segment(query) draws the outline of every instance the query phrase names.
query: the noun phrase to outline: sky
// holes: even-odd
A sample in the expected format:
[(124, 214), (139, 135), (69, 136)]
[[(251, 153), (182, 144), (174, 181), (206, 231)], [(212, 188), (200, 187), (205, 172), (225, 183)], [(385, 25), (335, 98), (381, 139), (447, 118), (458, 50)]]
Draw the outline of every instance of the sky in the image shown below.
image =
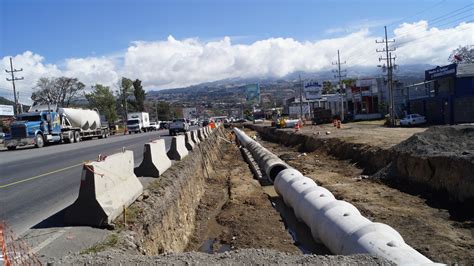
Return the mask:
[[(439, 65), (448, 64), (447, 59), (452, 50), (460, 46), (474, 45), (474, 2), (470, 0), (399, 0), (395, 1), (315, 0), (311, 1), (291, 0), (240, 0), (165, 1), (148, 0), (0, 0), (0, 67), (9, 68), (9, 58), (13, 57), (15, 68), (23, 68), (23, 72), (18, 73), (26, 79), (16, 82), (22, 101), (27, 101), (39, 77), (69, 76), (78, 78), (88, 86), (99, 83), (114, 87), (122, 76), (142, 80), (146, 90), (180, 87), (228, 78), (267, 77), (281, 77), (296, 71), (313, 72), (330, 69), (337, 58), (337, 50), (341, 50), (341, 60), (346, 61), (346, 66), (377, 66), (380, 54), (374, 50), (384, 47), (374, 41), (384, 39), (384, 26), (387, 26), (389, 39), (395, 39), (397, 64), (412, 64), (417, 63)], [(0, 97), (11, 95), (11, 84), (1, 77), (0, 82)]]

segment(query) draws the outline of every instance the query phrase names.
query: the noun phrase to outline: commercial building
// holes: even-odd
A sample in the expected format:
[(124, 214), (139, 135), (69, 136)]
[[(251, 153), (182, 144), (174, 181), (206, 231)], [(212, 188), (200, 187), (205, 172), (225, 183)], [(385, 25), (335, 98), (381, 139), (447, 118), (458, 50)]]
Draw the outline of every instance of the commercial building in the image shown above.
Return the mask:
[(474, 64), (450, 64), (425, 71), (425, 81), (421, 83), (408, 86), (406, 86), (404, 91), (407, 102), (407, 113), (417, 113), (425, 116), (428, 122), (432, 124), (446, 124), (469, 123), (474, 122)]

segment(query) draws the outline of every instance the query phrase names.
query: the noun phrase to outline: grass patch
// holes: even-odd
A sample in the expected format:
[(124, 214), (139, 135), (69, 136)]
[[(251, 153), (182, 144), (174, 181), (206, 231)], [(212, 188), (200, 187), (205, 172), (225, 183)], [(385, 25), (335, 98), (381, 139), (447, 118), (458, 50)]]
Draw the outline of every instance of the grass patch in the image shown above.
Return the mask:
[(109, 235), (108, 235), (104, 241), (81, 251), (80, 254), (86, 254), (97, 253), (105, 250), (110, 247), (114, 247), (117, 245), (118, 241), (118, 235), (114, 233)]

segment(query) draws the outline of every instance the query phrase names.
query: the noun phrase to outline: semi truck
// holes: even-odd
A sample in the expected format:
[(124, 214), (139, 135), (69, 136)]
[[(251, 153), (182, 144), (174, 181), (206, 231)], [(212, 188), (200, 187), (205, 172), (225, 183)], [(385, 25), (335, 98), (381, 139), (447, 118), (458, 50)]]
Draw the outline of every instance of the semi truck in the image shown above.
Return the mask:
[(131, 113), (127, 113), (127, 130), (130, 135), (132, 132), (137, 133), (146, 132), (152, 130), (152, 128), (150, 125), (149, 114), (146, 112), (135, 112)]
[(11, 133), (5, 140), (4, 144), (9, 150), (13, 150), (20, 146), (35, 144), (36, 147), (40, 148), (49, 143), (71, 143), (78, 142), (84, 139), (96, 138), (107, 138), (109, 135), (109, 130), (107, 125), (102, 125), (99, 114), (97, 110), (69, 108), (59, 108), (56, 106), (32, 106), (27, 113), (20, 114), (15, 117), (15, 121), (10, 125)]

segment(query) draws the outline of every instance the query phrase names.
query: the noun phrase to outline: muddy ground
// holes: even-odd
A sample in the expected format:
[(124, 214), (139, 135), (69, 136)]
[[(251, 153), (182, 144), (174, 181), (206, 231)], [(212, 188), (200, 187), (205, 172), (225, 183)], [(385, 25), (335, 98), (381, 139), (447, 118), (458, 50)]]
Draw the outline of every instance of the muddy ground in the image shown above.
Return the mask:
[(187, 251), (198, 251), (210, 253), (247, 248), (263, 248), (298, 254), (303, 254), (293, 243), (293, 239), (286, 229), (281, 217), (272, 205), (259, 183), (253, 176), (248, 166), (244, 161), (240, 152), (236, 145), (227, 143), (221, 146), (222, 158), (215, 163), (215, 172), (211, 177), (206, 179), (206, 189), (201, 201), (197, 210), (196, 229), (186, 250)]
[[(309, 153), (298, 152), (298, 146), (288, 148), (278, 144), (260, 140), (263, 145), (307, 176), (315, 180), (317, 184), (326, 187), (339, 199), (347, 201), (356, 206), (364, 216), (374, 221), (386, 223), (401, 233), (407, 243), (426, 256), (436, 262), (470, 264), (474, 258), (474, 251), (473, 224), (472, 220), (456, 221), (452, 220), (448, 210), (430, 206), (422, 197), (405, 193), (390, 187), (378, 181), (369, 179), (357, 165), (347, 160), (339, 160), (320, 149)], [(387, 136), (383, 138), (378, 138), (376, 142), (385, 147), (396, 145), (391, 137)], [(249, 134), (257, 134), (253, 132)]]

